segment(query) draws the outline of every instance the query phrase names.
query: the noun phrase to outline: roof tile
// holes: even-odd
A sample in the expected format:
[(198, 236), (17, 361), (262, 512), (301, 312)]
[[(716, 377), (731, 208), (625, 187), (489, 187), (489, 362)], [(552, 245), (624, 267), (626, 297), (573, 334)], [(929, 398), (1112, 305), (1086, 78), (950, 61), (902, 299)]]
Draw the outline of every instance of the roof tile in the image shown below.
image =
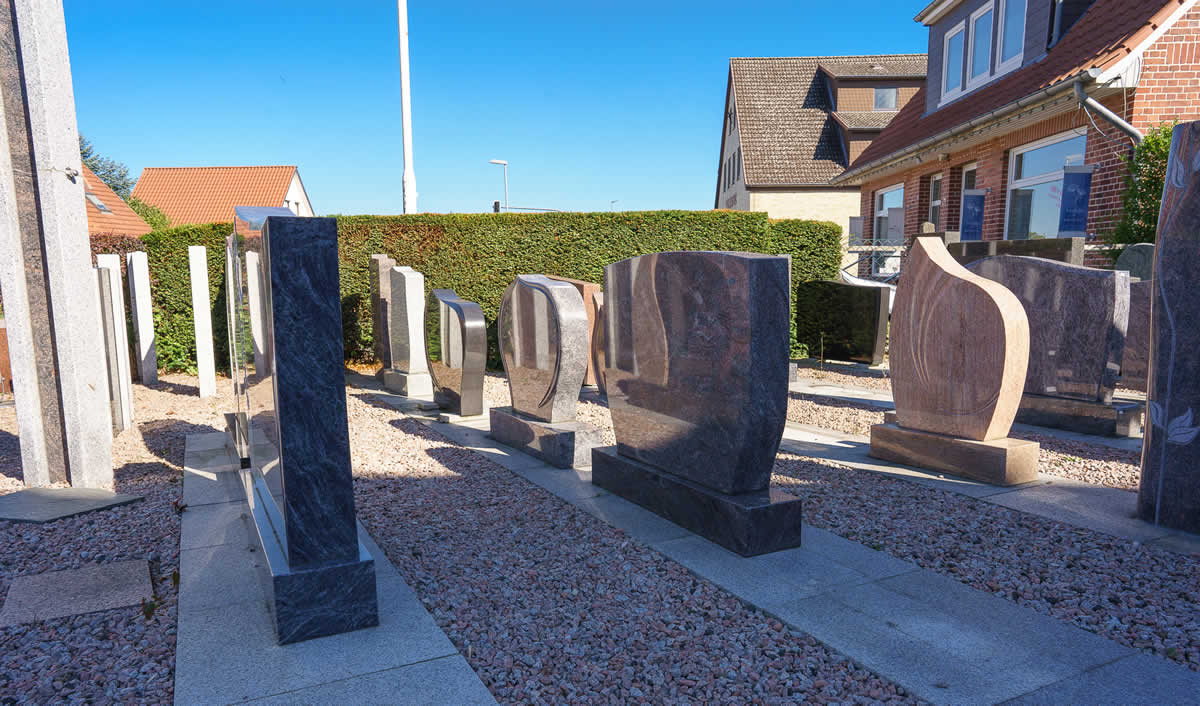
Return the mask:
[(108, 212), (103, 211), (89, 198), (85, 200), (89, 235), (108, 234), (139, 236), (151, 232), (151, 227), (99, 178), (84, 164), (82, 170), (86, 194), (97, 200), (107, 208)]
[(296, 166), (238, 166), (224, 167), (144, 168), (133, 193), (135, 197), (162, 210), (174, 225), (178, 225), (232, 221), (234, 206), (282, 206), (295, 171)]

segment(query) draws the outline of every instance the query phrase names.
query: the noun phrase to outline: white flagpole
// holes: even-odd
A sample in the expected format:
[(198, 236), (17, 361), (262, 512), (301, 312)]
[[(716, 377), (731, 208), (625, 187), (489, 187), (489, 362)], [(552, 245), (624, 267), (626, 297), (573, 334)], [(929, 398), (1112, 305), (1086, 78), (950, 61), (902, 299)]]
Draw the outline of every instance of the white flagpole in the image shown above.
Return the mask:
[(403, 214), (417, 213), (417, 195), (412, 150), (411, 102), (407, 6), (407, 0), (398, 0), (398, 13), (401, 89), (401, 116), (403, 139), (403, 156), (404, 162), (402, 180), (403, 204)]

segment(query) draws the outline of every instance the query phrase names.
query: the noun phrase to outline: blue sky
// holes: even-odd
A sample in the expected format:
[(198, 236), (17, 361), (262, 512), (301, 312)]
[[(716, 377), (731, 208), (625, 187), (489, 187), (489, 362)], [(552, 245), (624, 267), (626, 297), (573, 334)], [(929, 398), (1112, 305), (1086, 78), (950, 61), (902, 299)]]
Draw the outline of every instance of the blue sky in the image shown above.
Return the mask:
[[(924, 52), (925, 29), (911, 20), (924, 2), (781, 0), (722, 3), (704, 1), (500, 2), (409, 0), (414, 153), (420, 211), (485, 212), (503, 193), (502, 173), (488, 159), (509, 159), (510, 203), (515, 206), (584, 210), (627, 210), (712, 207), (728, 57)], [(64, 0), (79, 127), (103, 155), (125, 162), (136, 177), (143, 167), (296, 163), (318, 214), (385, 214), (401, 212), (401, 140), (396, 7), (390, 0), (192, 2), (134, 1), (120, 6), (88, 0)]]

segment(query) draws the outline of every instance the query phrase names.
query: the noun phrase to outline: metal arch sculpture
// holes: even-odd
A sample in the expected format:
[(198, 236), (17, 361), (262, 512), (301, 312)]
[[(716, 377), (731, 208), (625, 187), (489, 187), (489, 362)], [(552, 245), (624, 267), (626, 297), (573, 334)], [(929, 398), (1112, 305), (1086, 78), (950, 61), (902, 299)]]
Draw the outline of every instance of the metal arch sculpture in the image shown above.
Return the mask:
[(427, 363), (434, 383), (435, 400), (441, 407), (461, 416), (474, 416), (483, 414), (483, 391), (486, 356), (486, 323), (479, 304), (462, 299), (452, 289), (433, 289), (427, 299), (426, 320), (430, 333), (426, 338)]

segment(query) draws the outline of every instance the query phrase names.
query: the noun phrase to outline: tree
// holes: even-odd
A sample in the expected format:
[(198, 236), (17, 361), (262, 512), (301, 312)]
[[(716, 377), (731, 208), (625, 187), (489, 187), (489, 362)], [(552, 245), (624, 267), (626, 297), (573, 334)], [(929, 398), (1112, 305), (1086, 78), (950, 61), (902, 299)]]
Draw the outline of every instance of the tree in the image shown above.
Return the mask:
[(1174, 124), (1164, 123), (1148, 131), (1143, 140), (1128, 159), (1123, 196), (1122, 217), (1108, 240), (1114, 244), (1127, 244), (1143, 242), (1153, 243), (1155, 239), (1173, 128)]
[(80, 151), (83, 164), (120, 197), (124, 200), (129, 200), (135, 181), (129, 175), (127, 166), (123, 163), (96, 154), (93, 144), (80, 133), (79, 138)]
[(169, 218), (158, 208), (132, 196), (126, 199), (127, 204), (155, 231), (170, 227)]

